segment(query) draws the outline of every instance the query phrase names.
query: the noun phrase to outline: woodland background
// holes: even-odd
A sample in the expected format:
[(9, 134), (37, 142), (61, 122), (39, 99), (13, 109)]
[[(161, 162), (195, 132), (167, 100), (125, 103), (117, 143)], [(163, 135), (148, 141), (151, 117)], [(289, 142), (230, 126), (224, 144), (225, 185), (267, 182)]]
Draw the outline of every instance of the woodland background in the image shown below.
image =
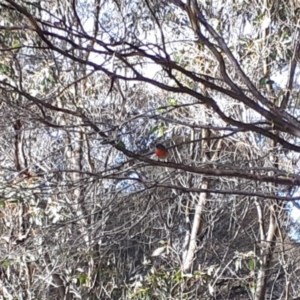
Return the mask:
[[(299, 199), (300, 108), (299, 95), (299, 37), (300, 3), (295, 0), (284, 1), (278, 0), (85, 0), (0, 0), (0, 194), (0, 299), (192, 299), (300, 299)], [(165, 144), (172, 154), (168, 161), (158, 161), (152, 156), (156, 142)]]

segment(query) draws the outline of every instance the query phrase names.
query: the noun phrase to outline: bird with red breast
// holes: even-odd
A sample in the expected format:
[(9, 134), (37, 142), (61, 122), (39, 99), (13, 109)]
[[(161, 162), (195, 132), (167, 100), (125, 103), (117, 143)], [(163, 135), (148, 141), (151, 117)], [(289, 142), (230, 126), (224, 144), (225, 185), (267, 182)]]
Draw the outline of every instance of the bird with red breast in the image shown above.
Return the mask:
[(168, 149), (165, 146), (161, 144), (157, 144), (156, 147), (155, 152), (156, 156), (160, 159), (165, 159), (169, 157), (169, 153)]

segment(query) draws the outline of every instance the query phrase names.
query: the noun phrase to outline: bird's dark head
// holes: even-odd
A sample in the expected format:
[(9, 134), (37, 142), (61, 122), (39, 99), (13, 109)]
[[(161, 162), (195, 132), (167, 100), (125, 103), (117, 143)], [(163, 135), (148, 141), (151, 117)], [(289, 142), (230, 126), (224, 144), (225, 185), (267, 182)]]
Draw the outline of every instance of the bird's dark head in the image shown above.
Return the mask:
[(162, 150), (166, 149), (167, 148), (163, 145), (159, 143), (156, 145), (156, 147), (157, 149)]

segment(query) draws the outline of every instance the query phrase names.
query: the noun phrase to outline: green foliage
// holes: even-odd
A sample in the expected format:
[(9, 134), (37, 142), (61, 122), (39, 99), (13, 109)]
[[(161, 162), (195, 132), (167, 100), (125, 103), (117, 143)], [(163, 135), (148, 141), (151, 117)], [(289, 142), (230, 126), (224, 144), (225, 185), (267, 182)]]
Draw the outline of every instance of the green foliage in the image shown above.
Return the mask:
[(257, 259), (255, 258), (251, 258), (253, 259), (249, 259), (247, 263), (248, 263), (248, 267), (250, 271), (255, 271), (257, 267)]
[(124, 142), (120, 140), (117, 145), (117, 146), (125, 149), (126, 148)]
[(177, 106), (178, 104), (178, 100), (174, 98), (170, 98), (172, 99), (169, 99), (169, 105), (172, 106)]
[(87, 274), (83, 273), (82, 273), (78, 275), (77, 278), (78, 279), (77, 284), (79, 286), (84, 286), (88, 284), (90, 280), (89, 276)]
[(19, 52), (20, 49), (22, 45), (20, 41), (14, 41), (12, 46), (15, 53)]
[(259, 84), (262, 85), (272, 84), (275, 82), (266, 77), (264, 77), (259, 80)]
[(167, 269), (163, 267), (157, 269), (152, 269), (141, 282), (137, 282), (133, 284), (135, 287), (128, 290), (129, 294), (128, 298), (133, 300), (158, 299), (169, 299), (170, 296), (173, 299), (188, 299), (193, 293), (192, 291), (202, 286), (209, 288), (208, 287), (209, 282), (213, 279), (213, 275), (206, 273), (209, 271), (196, 271), (192, 274), (184, 274), (180, 269), (176, 268), (172, 269)]
[(6, 75), (10, 75), (11, 73), (11, 68), (5, 64), (0, 63), (0, 72)]
[(2, 262), (1, 260), (1, 265), (4, 267), (9, 267), (13, 265), (14, 264), (12, 260), (3, 260)]
[(152, 134), (159, 130), (159, 126), (155, 126), (151, 128), (150, 133), (151, 134)]

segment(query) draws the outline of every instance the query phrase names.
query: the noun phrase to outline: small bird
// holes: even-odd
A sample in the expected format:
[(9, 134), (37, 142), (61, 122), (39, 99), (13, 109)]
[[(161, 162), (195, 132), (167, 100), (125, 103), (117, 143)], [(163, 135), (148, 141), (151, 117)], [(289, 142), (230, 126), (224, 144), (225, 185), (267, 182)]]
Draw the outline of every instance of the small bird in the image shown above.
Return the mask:
[(160, 159), (166, 159), (169, 155), (168, 149), (163, 145), (161, 144), (157, 144), (156, 147), (155, 152), (156, 156)]

